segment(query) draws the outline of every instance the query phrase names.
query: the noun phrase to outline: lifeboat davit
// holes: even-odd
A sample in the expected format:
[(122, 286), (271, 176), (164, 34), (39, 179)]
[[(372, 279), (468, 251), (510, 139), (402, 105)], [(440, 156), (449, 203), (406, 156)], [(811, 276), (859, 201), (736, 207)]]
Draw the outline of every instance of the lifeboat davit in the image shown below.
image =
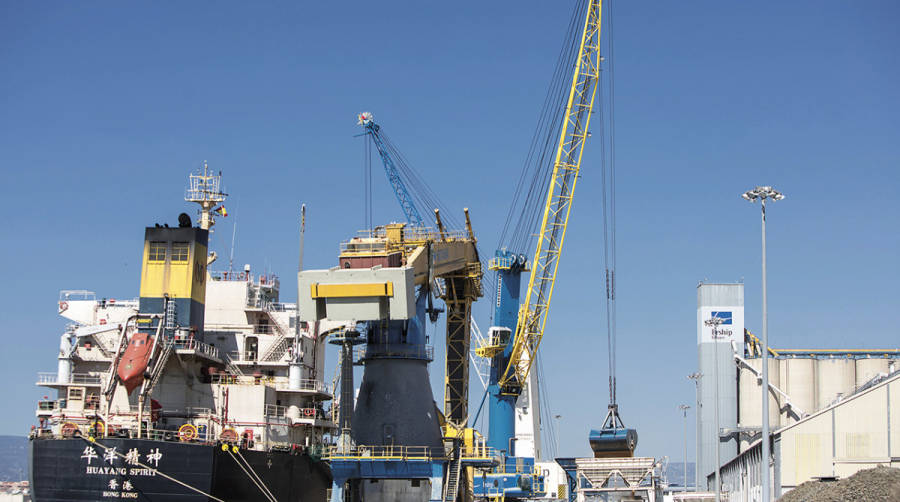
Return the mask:
[(150, 334), (144, 333), (138, 333), (133, 335), (120, 360), (117, 371), (118, 378), (125, 387), (129, 395), (136, 387), (140, 386), (144, 379), (144, 374), (147, 369), (151, 355), (151, 351), (154, 339)]

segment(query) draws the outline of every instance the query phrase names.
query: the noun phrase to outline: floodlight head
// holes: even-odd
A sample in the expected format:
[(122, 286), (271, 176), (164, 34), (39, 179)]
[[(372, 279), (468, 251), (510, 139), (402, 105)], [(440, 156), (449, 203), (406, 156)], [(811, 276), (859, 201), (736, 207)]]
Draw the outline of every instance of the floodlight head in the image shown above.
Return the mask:
[(742, 194), (742, 198), (749, 201), (754, 202), (758, 199), (765, 201), (766, 199), (770, 199), (774, 201), (783, 200), (784, 195), (770, 186), (757, 186), (757, 187)]

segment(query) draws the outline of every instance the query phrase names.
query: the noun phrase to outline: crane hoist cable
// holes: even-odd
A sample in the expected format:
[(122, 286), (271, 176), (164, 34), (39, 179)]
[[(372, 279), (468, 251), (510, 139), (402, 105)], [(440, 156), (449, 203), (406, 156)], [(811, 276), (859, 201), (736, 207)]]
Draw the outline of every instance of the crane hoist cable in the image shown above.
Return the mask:
[(609, 58), (604, 58), (606, 66), (607, 93), (602, 92), (604, 83), (601, 78), (601, 96), (605, 97), (608, 112), (604, 118), (603, 109), (604, 100), (601, 100), (600, 115), (599, 120), (601, 128), (605, 128), (609, 138), (608, 149), (606, 141), (607, 134), (601, 134), (601, 147), (602, 209), (606, 295), (606, 300), (609, 385), (610, 406), (617, 406), (616, 389), (616, 344), (617, 340), (616, 311), (616, 234), (615, 175), (615, 123), (614, 102), (615, 98), (614, 79), (614, 64), (613, 17), (611, 0), (607, 0), (607, 12), (608, 50)]
[(545, 328), (560, 258), (586, 140), (589, 135), (589, 125), (599, 80), (600, 60), (601, 0), (589, 0), (574, 66), (552, 172), (550, 177), (528, 285), (524, 302), (520, 308), (510, 357), (499, 383), (502, 388), (514, 389), (524, 385), (535, 359)]
[[(571, 81), (571, 68), (579, 47), (583, 17), (586, 7), (586, 0), (579, 0), (573, 7), (565, 36), (559, 50), (551, 80), (547, 87), (545, 98), (517, 181), (499, 240), (498, 248), (505, 248), (517, 254), (522, 254), (533, 248), (533, 240), (540, 223), (540, 211), (543, 207), (543, 199), (553, 168), (553, 158), (555, 154), (563, 117), (559, 112), (565, 108)], [(492, 304), (497, 302), (497, 288), (491, 288)], [(492, 279), (496, 276), (490, 273)]]
[[(513, 196), (500, 239), (502, 245), (517, 253), (531, 249), (534, 235), (540, 222), (539, 212), (543, 207), (543, 198), (552, 170), (563, 118), (559, 112), (565, 108), (570, 88), (572, 63), (579, 49), (580, 32), (587, 1), (581, 0), (573, 7), (567, 32), (563, 42), (530, 145)], [(527, 191), (523, 190), (527, 182)]]
[[(614, 108), (615, 96), (613, 22), (611, 1), (607, 0), (609, 5), (607, 17), (608, 49), (609, 58), (604, 60), (607, 64), (605, 70), (607, 87), (605, 93), (601, 79), (601, 103), (605, 102), (608, 113), (603, 115), (604, 106), (599, 109), (601, 127), (606, 128), (602, 131), (601, 138), (602, 218), (604, 249), (604, 271), (606, 286), (607, 340), (609, 372), (609, 400), (608, 411), (601, 428), (590, 432), (589, 441), (595, 457), (629, 457), (633, 455), (637, 442), (637, 431), (626, 428), (619, 414), (616, 393), (616, 340), (617, 336), (616, 295), (616, 229), (615, 136), (615, 113)], [(607, 132), (609, 137), (608, 149), (606, 142)]]

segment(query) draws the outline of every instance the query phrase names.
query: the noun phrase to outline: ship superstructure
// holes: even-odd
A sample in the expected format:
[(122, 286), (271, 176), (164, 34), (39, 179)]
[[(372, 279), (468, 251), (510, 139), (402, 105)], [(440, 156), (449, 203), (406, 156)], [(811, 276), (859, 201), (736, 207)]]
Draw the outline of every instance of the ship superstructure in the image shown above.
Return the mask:
[(217, 257), (206, 248), (215, 213), (224, 214), (220, 177), (206, 167), (192, 177), (186, 200), (200, 204), (199, 226), (192, 226), (189, 215), (180, 214), (177, 225), (156, 225), (145, 230), (139, 299), (124, 300), (98, 299), (89, 291), (62, 291), (58, 313), (72, 322), (61, 336), (57, 373), (40, 373), (37, 384), (57, 390), (57, 398), (39, 401), (37, 412), (39, 423), (32, 436), (32, 478), (35, 500), (95, 500), (106, 497), (151, 500), (217, 500), (227, 493), (227, 500), (321, 500), (330, 481), (330, 470), (319, 457), (335, 426), (330, 415), (331, 388), (324, 382), (324, 336), (328, 330), (342, 328), (341, 322), (299, 323), (296, 304), (280, 303), (280, 280), (272, 273), (255, 273), (248, 264), (241, 270), (209, 270)]

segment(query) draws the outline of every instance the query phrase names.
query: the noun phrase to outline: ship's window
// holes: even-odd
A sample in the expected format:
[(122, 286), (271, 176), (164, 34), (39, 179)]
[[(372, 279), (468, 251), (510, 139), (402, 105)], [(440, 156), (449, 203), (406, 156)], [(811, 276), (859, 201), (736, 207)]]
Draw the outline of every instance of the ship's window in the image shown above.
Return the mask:
[(174, 242), (172, 245), (172, 261), (188, 261), (189, 253), (189, 247), (187, 242)]
[(70, 388), (68, 392), (68, 400), (79, 400), (83, 399), (84, 388), (77, 387), (75, 388)]
[(165, 261), (166, 257), (166, 242), (150, 242), (149, 255), (149, 261)]

